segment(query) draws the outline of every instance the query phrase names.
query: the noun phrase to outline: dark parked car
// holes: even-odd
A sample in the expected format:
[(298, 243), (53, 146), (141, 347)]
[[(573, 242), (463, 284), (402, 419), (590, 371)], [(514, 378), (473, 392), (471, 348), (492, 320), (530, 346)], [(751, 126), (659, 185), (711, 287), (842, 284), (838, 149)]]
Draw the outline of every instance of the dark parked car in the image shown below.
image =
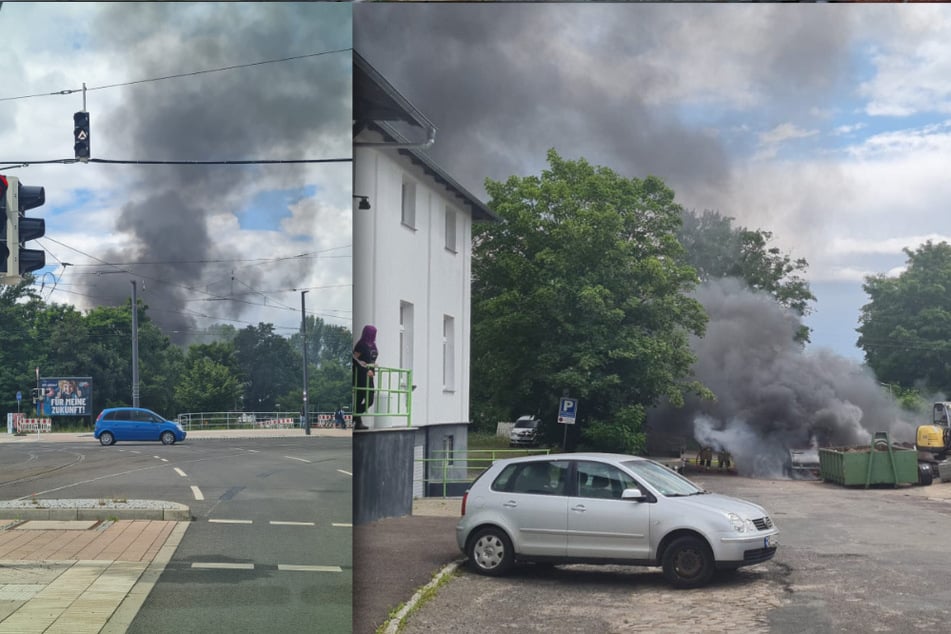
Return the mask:
[(96, 421), (94, 436), (105, 446), (111, 445), (118, 441), (160, 441), (164, 444), (169, 445), (185, 440), (186, 433), (178, 422), (171, 421), (148, 409), (124, 407), (126, 408), (109, 408), (102, 411)]

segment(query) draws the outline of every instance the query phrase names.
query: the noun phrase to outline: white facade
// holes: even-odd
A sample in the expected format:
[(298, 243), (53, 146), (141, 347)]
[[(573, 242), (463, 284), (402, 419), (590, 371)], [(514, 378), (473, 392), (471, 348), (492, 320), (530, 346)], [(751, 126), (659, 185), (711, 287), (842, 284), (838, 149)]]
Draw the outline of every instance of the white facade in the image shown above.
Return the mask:
[[(354, 195), (366, 196), (372, 209), (358, 210), (358, 200), (354, 199), (353, 328), (357, 339), (365, 324), (377, 326), (378, 365), (413, 369), (413, 384), (412, 426), (469, 422), (469, 393), (471, 238), (472, 218), (452, 191), (414, 162), (412, 157), (396, 149), (362, 146), (354, 144)], [(406, 425), (405, 418), (367, 416), (363, 421), (372, 428)], [(380, 135), (365, 131), (357, 141), (381, 141)]]

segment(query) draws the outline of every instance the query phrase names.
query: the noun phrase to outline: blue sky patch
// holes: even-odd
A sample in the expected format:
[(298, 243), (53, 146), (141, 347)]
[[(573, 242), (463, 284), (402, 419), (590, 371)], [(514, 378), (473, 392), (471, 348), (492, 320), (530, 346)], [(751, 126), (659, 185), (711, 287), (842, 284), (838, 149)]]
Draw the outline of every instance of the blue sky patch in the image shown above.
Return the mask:
[(281, 220), (292, 216), (290, 207), (303, 199), (313, 197), (317, 191), (317, 187), (312, 185), (283, 190), (271, 190), (257, 194), (251, 201), (248, 206), (238, 212), (239, 227), (244, 230), (279, 230)]

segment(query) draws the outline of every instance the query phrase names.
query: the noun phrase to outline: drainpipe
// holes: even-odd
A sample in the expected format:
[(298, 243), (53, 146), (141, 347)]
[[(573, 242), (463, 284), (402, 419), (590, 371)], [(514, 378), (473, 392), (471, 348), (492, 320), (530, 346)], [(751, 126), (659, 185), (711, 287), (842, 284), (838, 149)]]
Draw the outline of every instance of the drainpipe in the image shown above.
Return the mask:
[(427, 149), (434, 143), (436, 134), (436, 128), (430, 125), (428, 132), (426, 141), (422, 143), (399, 143), (377, 142), (365, 142), (355, 141), (352, 145), (363, 147), (373, 147), (399, 149)]

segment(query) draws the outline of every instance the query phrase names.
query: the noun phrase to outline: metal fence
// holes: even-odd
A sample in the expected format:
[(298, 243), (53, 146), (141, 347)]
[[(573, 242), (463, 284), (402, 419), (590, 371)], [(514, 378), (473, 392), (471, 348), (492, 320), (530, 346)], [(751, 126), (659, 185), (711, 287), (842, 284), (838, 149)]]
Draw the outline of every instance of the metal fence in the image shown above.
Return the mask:
[[(176, 419), (186, 431), (199, 430), (243, 429), (292, 428), (303, 428), (300, 412), (276, 412), (207, 412), (179, 414)], [(335, 426), (333, 412), (311, 412), (309, 416), (311, 428), (318, 428), (325, 427), (330, 428)], [(348, 412), (345, 416), (346, 427), (352, 426), (352, 417)]]
[(431, 453), (433, 457), (416, 459), (423, 465), (422, 474), (423, 491), (439, 490), (439, 496), (444, 497), (454, 496), (460, 489), (465, 488), (498, 459), (529, 455), (549, 454), (551, 449), (488, 449), (484, 450), (433, 450)]

